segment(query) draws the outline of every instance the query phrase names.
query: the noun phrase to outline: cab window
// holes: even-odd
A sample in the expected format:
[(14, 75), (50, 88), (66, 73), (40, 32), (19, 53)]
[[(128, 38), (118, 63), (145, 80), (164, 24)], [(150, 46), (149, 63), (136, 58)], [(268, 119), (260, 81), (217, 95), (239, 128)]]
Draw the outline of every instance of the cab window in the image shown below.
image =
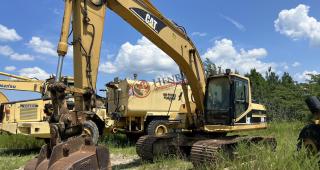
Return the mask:
[(215, 112), (224, 111), (229, 111), (230, 103), (230, 86), (229, 79), (225, 78), (218, 78), (220, 79), (215, 79), (210, 81), (208, 86), (206, 106), (206, 110), (209, 111), (217, 111)]
[(249, 98), (248, 91), (248, 81), (244, 80), (235, 80), (234, 84), (235, 88), (235, 111), (236, 117), (240, 116), (243, 113), (248, 109)]

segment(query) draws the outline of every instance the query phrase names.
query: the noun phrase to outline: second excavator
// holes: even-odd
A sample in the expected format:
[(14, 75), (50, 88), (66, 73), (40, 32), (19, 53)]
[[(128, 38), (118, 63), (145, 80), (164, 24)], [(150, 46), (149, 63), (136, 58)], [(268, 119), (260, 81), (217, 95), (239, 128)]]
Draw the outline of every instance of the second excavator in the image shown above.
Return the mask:
[[(186, 103), (180, 106), (181, 119), (168, 122), (172, 127), (173, 133), (160, 136), (142, 136), (137, 143), (137, 153), (143, 160), (152, 160), (158, 155), (169, 154), (182, 151), (187, 155), (191, 155), (192, 162), (196, 165), (205, 161), (214, 161), (216, 152), (220, 150), (229, 151), (240, 142), (266, 142), (275, 144), (275, 138), (244, 136), (225, 136), (229, 132), (260, 129), (267, 128), (265, 107), (252, 102), (249, 79), (232, 73), (228, 71), (223, 75), (206, 77), (203, 64), (197, 49), (188, 36), (186, 30), (181, 26), (163, 16), (148, 0), (65, 0), (65, 9), (60, 41), (58, 47), (59, 61), (57, 75), (57, 82), (49, 85), (54, 107), (54, 113), (50, 118), (51, 140), (50, 145), (44, 146), (38, 158), (29, 164), (26, 169), (105, 169), (110, 168), (109, 160), (106, 148), (92, 145), (90, 138), (90, 132), (83, 134), (83, 123), (90, 120), (94, 113), (92, 109), (95, 105), (94, 94), (96, 90), (96, 84), (106, 9), (111, 9), (162, 50), (177, 63), (183, 77), (183, 93)], [(68, 44), (68, 36), (73, 34), (73, 40), (70, 44), (74, 49), (74, 72), (75, 88), (71, 89), (65, 87), (58, 81), (62, 71), (63, 57), (67, 54)], [(73, 91), (75, 98), (75, 111), (69, 111), (65, 107), (64, 100), (65, 90)], [(187, 85), (191, 88), (192, 96), (189, 100)], [(70, 23), (73, 27), (70, 32)]]

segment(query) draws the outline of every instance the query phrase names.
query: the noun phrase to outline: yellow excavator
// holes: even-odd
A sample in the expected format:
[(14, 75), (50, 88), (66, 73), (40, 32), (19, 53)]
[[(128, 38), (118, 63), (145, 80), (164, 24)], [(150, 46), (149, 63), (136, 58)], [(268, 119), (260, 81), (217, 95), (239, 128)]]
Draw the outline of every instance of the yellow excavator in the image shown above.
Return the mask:
[[(26, 165), (25, 169), (111, 169), (108, 150), (103, 147), (94, 145), (90, 137), (91, 132), (83, 131), (84, 123), (91, 121), (95, 104), (96, 83), (105, 15), (107, 7), (112, 10), (171, 57), (177, 64), (185, 77), (184, 94), (186, 104), (182, 105), (180, 109), (181, 115), (185, 115), (185, 130), (181, 132), (175, 125), (180, 125), (180, 121), (170, 122), (175, 132), (162, 136), (145, 136), (140, 138), (137, 144), (138, 155), (145, 160), (152, 160), (156, 155), (169, 154), (178, 150), (191, 154), (191, 160), (196, 164), (206, 161), (215, 160), (214, 153), (221, 149), (228, 150), (241, 141), (256, 142), (262, 141), (275, 143), (274, 138), (239, 136), (224, 136), (229, 132), (260, 129), (266, 128), (266, 119), (264, 106), (252, 103), (250, 87), (250, 83), (247, 78), (234, 74), (227, 70), (227, 74), (205, 78), (204, 67), (199, 54), (195, 46), (188, 36), (185, 29), (162, 15), (148, 0), (65, 0), (65, 7), (61, 35), (57, 50), (59, 57), (56, 81), (48, 85), (54, 107), (54, 112), (50, 119), (51, 139), (50, 144), (43, 147), (38, 158), (33, 160)], [(73, 45), (74, 51), (74, 72), (75, 88), (66, 88), (60, 81), (63, 59), (67, 52), (68, 44)], [(75, 101), (75, 111), (66, 110), (64, 98), (65, 91), (70, 91), (74, 93)], [(192, 103), (189, 99), (186, 84), (190, 86), (192, 93)], [(73, 37), (72, 43), (68, 43), (68, 37), (72, 33)], [(73, 27), (70, 32), (70, 23)]]
[(12, 134), (20, 134), (29, 135), (38, 138), (49, 138), (49, 126), (46, 120), (45, 107), (50, 104), (50, 100), (46, 99), (48, 95), (45, 88), (46, 86), (46, 82), (41, 80), (31, 79), (26, 77), (0, 72), (1, 76), (12, 78), (13, 79), (0, 79), (0, 90), (7, 90), (24, 91), (40, 93), (42, 97), (41, 99), (37, 99), (20, 101), (9, 101), (8, 99), (0, 101), (0, 132), (6, 132)]

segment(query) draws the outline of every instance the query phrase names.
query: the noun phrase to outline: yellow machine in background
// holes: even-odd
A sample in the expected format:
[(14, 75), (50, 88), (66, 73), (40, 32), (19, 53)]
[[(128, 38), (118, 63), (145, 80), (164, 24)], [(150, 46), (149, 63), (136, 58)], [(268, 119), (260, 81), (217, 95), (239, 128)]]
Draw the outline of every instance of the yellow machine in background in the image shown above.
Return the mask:
[[(13, 134), (20, 134), (29, 135), (38, 138), (49, 138), (50, 134), (49, 125), (47, 121), (47, 116), (45, 112), (46, 105), (50, 105), (50, 100), (46, 99), (33, 99), (35, 100), (30, 100), (9, 102), (9, 100), (1, 101), (0, 110), (0, 131), (7, 132)], [(45, 98), (49, 96), (46, 93), (46, 81), (38, 80), (6, 73), (0, 71), (0, 75), (12, 78), (8, 80), (4, 79), (0, 80), (0, 89), (7, 90), (27, 91), (39, 93)]]
[[(133, 137), (137, 138), (137, 134), (144, 135), (142, 134), (155, 135), (162, 135), (169, 132), (170, 129), (168, 124), (168, 120), (172, 121), (176, 120), (185, 121), (185, 117), (183, 118), (178, 114), (181, 106), (186, 104), (185, 99), (183, 96), (183, 91), (181, 83), (170, 82), (163, 84), (160, 83), (135, 80), (121, 80), (115, 79), (114, 81), (107, 84), (107, 100), (108, 112), (113, 122), (113, 132), (119, 132), (126, 133), (128, 137)], [(191, 95), (190, 87), (189, 89), (189, 94)], [(190, 100), (191, 96), (189, 96)]]
[[(47, 89), (49, 83), (54, 78), (50, 78), (46, 80), (38, 80), (6, 73), (0, 72), (0, 75), (12, 78), (14, 79), (8, 80), (4, 79), (0, 80), (0, 89), (5, 90), (26, 91), (40, 93), (42, 97), (38, 99), (34, 99), (18, 101), (9, 101), (2, 92), (0, 98), (2, 98), (0, 108), (0, 131), (6, 132), (12, 134), (19, 134), (28, 135), (37, 138), (46, 139), (50, 138), (50, 129), (48, 121), (49, 118), (52, 113), (52, 103), (50, 97), (50, 93)], [(103, 123), (110, 119), (107, 115), (106, 109), (104, 106), (105, 99), (97, 96), (98, 100), (97, 105), (95, 109), (97, 117), (96, 116), (95, 122), (97, 125), (99, 133), (94, 136), (95, 140), (98, 140), (99, 136), (103, 134), (104, 130), (110, 126)], [(68, 109), (73, 110), (74, 104), (74, 100), (70, 93), (66, 97), (66, 102)], [(74, 87), (74, 79), (71, 77), (63, 77), (62, 81), (66, 86), (70, 87)]]
[(49, 99), (43, 100), (45, 99), (36, 99), (34, 100), (19, 101), (13, 102), (1, 103), (0, 112), (1, 123), (0, 124), (0, 131), (7, 132), (11, 134), (18, 134), (29, 135), (33, 137), (40, 138), (50, 138), (50, 131), (48, 121), (47, 123), (48, 116), (45, 112), (46, 105), (50, 105), (51, 101)]
[[(4, 79), (0, 80), (0, 89), (7, 90), (11, 90), (26, 91), (33, 92), (42, 93), (46, 92), (46, 81), (39, 80), (35, 79), (27, 78), (28, 77), (19, 76), (2, 72), (0, 72), (0, 76), (3, 76), (13, 78), (10, 80), (6, 80)], [(45, 95), (44, 93), (43, 95)]]
[[(1, 101), (0, 110), (0, 131), (6, 132), (12, 134), (18, 134), (29, 135), (33, 137), (40, 138), (50, 138), (50, 130), (48, 122), (47, 123), (48, 118), (52, 112), (51, 108), (52, 106), (50, 99), (50, 95), (46, 88), (48, 83), (52, 78), (46, 80), (42, 80), (32, 79), (26, 77), (0, 72), (0, 75), (8, 77), (13, 79), (0, 79), (0, 89), (5, 90), (26, 91), (31, 92), (40, 93), (42, 97), (37, 99), (24, 100), (20, 101), (8, 101), (10, 100)], [(68, 86), (73, 86), (74, 83), (73, 78), (67, 77), (63, 78), (64, 83)], [(67, 101), (71, 108), (73, 105), (73, 101), (70, 97)]]
[(0, 93), (0, 104), (3, 103), (5, 103), (9, 101), (9, 100), (6, 95), (1, 92)]

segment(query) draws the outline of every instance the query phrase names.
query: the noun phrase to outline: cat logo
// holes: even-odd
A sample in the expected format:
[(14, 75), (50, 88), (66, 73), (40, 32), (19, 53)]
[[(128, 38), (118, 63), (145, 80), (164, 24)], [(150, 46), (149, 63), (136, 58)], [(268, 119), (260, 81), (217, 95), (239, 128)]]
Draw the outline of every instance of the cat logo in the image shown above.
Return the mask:
[(147, 13), (145, 18), (145, 22), (152, 28), (155, 30), (156, 30), (158, 22), (153, 18), (152, 18), (150, 14)]
[(151, 28), (157, 33), (159, 33), (162, 29), (166, 27), (166, 25), (159, 19), (155, 16), (148, 12), (142, 9), (138, 8), (130, 8), (133, 13), (135, 14)]

